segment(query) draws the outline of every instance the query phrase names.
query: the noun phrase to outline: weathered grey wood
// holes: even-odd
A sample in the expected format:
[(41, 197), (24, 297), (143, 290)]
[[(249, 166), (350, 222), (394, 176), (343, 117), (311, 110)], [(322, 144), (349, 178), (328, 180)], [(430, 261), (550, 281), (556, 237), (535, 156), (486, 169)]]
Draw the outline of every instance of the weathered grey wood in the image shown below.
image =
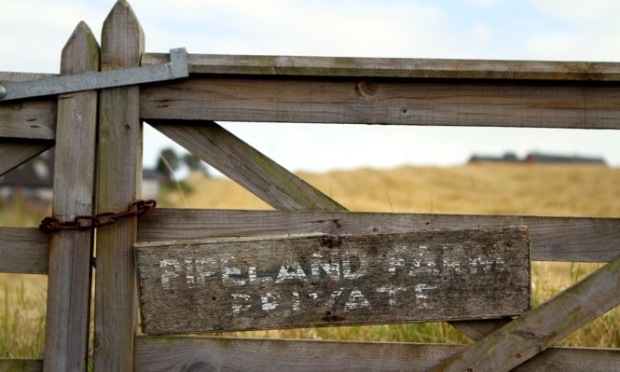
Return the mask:
[(12, 358), (10, 359), (0, 358), (0, 371), (5, 372), (38, 372), (43, 370), (43, 359), (24, 359)]
[(56, 99), (45, 98), (20, 101), (0, 102), (0, 137), (7, 138), (15, 138), (45, 140), (55, 140), (55, 135), (57, 106)]
[(530, 283), (529, 238), (526, 227), (501, 229), (446, 230), (422, 232), (333, 235), (321, 234), (247, 238), (226, 238), (198, 241), (136, 243), (136, 250), (143, 331), (148, 334), (170, 334), (351, 325), (494, 318), (521, 314), (530, 307)]
[[(295, 76), (409, 78), (456, 79), (550, 80), (620, 81), (620, 63), (585, 62), (517, 61), (483, 60), (417, 59), (382, 58), (315, 57), (295, 56), (266, 56), (236, 55), (188, 54), (188, 66), (191, 74), (217, 74)], [(169, 62), (169, 54), (153, 53), (146, 53), (142, 60), (142, 65), (160, 64)]]
[(144, 119), (274, 122), (381, 124), (443, 126), (469, 126), (616, 129), (620, 128), (620, 87), (617, 83), (539, 82), (480, 80), (429, 80), (363, 79), (285, 77), (205, 75), (195, 75), (183, 80), (145, 87), (141, 92), (140, 116)]
[[(53, 234), (50, 243), (44, 367), (44, 371), (86, 371), (89, 346), (91, 275), (91, 266), (93, 250), (93, 230), (81, 231), (61, 231)], [(62, 220), (70, 220), (79, 215), (92, 215), (94, 210), (93, 202), (97, 121), (97, 91), (87, 91), (58, 96), (58, 110), (54, 184), (53, 215)], [(99, 71), (99, 46), (91, 30), (84, 22), (80, 22), (63, 49), (61, 63), (61, 75), (72, 75)]]
[(50, 78), (54, 77), (59, 76), (58, 74), (40, 73), (34, 73), (12, 72), (0, 71), (0, 82), (20, 82)]
[(551, 347), (515, 369), (512, 371), (519, 372), (548, 372), (552, 371), (556, 372), (577, 371), (600, 371), (600, 372), (620, 370), (620, 349), (588, 348)]
[(135, 371), (215, 371), (219, 370), (234, 371), (401, 371), (423, 371), (463, 349), (463, 345), (440, 345), (374, 342), (349, 342), (267, 339), (263, 340), (236, 338), (184, 337), (153, 337), (144, 336), (136, 338), (136, 356)]
[(165, 123), (151, 120), (149, 124), (215, 168), (275, 208), (281, 210), (346, 210), (341, 205), (241, 140), (214, 122), (174, 123)]
[(499, 371), (507, 371), (523, 363), (596, 318), (620, 304), (620, 256), (613, 261), (589, 276), (557, 295), (553, 298), (475, 343), (435, 368), (438, 371), (488, 370)]
[[(143, 336), (136, 338), (136, 371), (189, 371), (193, 370), (268, 371), (283, 370), (298, 371), (375, 371), (402, 370), (427, 371), (443, 360), (464, 349), (466, 345), (391, 343), (316, 341), (306, 340), (263, 340), (232, 338), (188, 337), (153, 337)], [(543, 360), (539, 368), (527, 363), (515, 371), (571, 371), (606, 372), (620, 369), (620, 351), (605, 349), (551, 348), (536, 358)]]
[[(130, 371), (133, 365), (133, 340), (137, 327), (137, 299), (134, 261), (132, 248), (136, 235), (136, 217), (123, 219), (110, 226), (97, 229), (97, 255), (94, 366), (97, 371)], [(99, 97), (99, 126), (97, 164), (97, 212), (119, 212), (125, 210), (139, 195), (141, 178), (142, 144), (142, 125), (138, 117), (139, 95), (139, 86), (133, 86), (102, 90)], [(118, 1), (103, 24), (101, 52), (101, 70), (111, 70), (138, 66), (144, 46), (143, 32), (132, 10), (126, 1)]]
[[(56, 114), (57, 106), (56, 99), (47, 98), (45, 99), (37, 99), (25, 100), (17, 102), (0, 102), (0, 137), (8, 138), (12, 137), (17, 138), (21, 138), (51, 140), (55, 139)], [(0, 82), (17, 82), (42, 79), (57, 76), (53, 74), (31, 73), (4, 72), (0, 71)]]
[(0, 227), (0, 272), (5, 273), (48, 274), (49, 248), (50, 241), (49, 236), (34, 228), (12, 227)]
[(300, 212), (223, 210), (174, 209), (159, 208), (139, 217), (138, 241), (155, 241), (185, 239), (198, 239), (214, 237), (317, 233), (337, 234), (367, 232), (416, 231), (486, 227), (528, 226), (532, 242), (532, 260), (541, 261), (609, 262), (620, 255), (620, 248), (617, 243), (620, 239), (620, 218), (594, 218), (515, 216), (423, 214), (336, 212)]
[(34, 140), (28, 141), (18, 141), (7, 139), (0, 139), (0, 176), (19, 166), (21, 164), (50, 148), (54, 145), (52, 141), (38, 141)]

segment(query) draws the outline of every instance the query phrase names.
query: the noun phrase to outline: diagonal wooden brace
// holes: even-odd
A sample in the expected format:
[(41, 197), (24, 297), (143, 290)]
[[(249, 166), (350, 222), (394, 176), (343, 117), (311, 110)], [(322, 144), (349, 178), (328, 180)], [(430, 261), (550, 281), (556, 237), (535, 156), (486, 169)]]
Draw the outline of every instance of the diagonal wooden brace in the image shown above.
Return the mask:
[(596, 318), (620, 304), (620, 257), (523, 316), (516, 319), (450, 358), (435, 368), (434, 371), (449, 371), (482, 370), (507, 371), (523, 363)]

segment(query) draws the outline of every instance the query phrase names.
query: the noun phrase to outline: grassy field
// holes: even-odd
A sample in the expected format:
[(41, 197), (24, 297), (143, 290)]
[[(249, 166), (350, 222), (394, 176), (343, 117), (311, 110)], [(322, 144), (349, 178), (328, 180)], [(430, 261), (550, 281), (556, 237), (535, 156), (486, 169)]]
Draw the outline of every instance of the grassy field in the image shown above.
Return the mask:
[[(597, 166), (550, 166), (479, 164), (446, 168), (426, 167), (404, 167), (387, 170), (362, 169), (351, 171), (336, 171), (323, 174), (299, 173), (301, 177), (351, 210), (369, 211), (422, 213), (499, 214), (607, 217), (620, 217), (620, 169)], [(0, 299), (3, 303), (0, 318), (0, 356), (42, 357), (46, 286), (46, 277), (0, 274)], [(431, 342), (471, 342), (445, 323), (416, 324), (289, 330), (230, 334), (236, 337), (274, 337), (345, 340)], [(186, 182), (193, 191), (182, 195), (173, 191), (159, 197), (159, 207), (173, 207), (249, 209), (271, 209), (270, 207), (237, 185), (226, 179), (208, 179), (193, 174)], [(532, 268), (533, 307), (602, 266), (597, 264), (534, 262)], [(592, 347), (620, 347), (620, 309), (616, 308), (562, 341), (560, 345)], [(3, 202), (0, 206), (0, 226), (35, 226), (41, 218), (49, 214), (49, 208), (19, 200), (13, 203)]]

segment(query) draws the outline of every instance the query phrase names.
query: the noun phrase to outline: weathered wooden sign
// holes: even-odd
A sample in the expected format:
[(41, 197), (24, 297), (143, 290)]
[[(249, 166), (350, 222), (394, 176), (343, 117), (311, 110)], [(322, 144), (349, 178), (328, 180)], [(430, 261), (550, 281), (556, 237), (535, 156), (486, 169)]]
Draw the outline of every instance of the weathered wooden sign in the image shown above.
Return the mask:
[(528, 309), (530, 302), (530, 279), (529, 238), (526, 227), (525, 228), (488, 229), (340, 235), (336, 236), (323, 234), (269, 237), (229, 238), (194, 241), (139, 243), (135, 245), (139, 278), (143, 331), (149, 334), (176, 334), (320, 326), (476, 319), (518, 315)]

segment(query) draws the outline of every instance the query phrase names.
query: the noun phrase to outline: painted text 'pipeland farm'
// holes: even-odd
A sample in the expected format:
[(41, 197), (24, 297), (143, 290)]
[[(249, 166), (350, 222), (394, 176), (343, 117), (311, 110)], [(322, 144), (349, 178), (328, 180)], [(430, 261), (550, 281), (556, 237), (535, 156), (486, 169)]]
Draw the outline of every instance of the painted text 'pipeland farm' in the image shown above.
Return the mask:
[[(406, 246), (397, 247), (391, 255), (382, 260), (383, 277), (405, 276), (407, 285), (381, 284), (373, 288), (374, 295), (370, 296), (355, 285), (357, 280), (369, 275), (369, 262), (365, 252), (354, 250), (326, 251), (313, 253), (310, 259), (304, 262), (292, 260), (269, 265), (268, 271), (249, 263), (242, 264), (232, 255), (213, 258), (160, 259), (159, 263), (162, 289), (173, 292), (183, 286), (188, 289), (217, 285), (230, 289), (230, 307), (233, 317), (251, 309), (266, 311), (280, 310), (281, 303), (286, 303), (290, 311), (300, 311), (303, 303), (310, 301), (315, 305), (331, 308), (341, 306), (344, 312), (373, 307), (372, 299), (383, 293), (385, 297), (380, 303), (397, 306), (399, 297), (406, 296), (415, 303), (415, 308), (429, 308), (429, 296), (441, 286), (441, 281), (427, 279), (448, 274), (453, 275), (486, 273), (490, 271), (503, 271), (504, 260), (500, 257), (481, 257), (467, 258), (465, 262), (440, 259), (433, 254), (426, 254), (429, 248), (423, 245), (411, 249)], [(327, 280), (338, 284), (334, 290), (312, 290), (310, 283)], [(376, 259), (373, 263), (375, 268), (372, 277), (376, 276)], [(296, 284), (293, 289), (286, 284)], [(260, 288), (270, 288), (261, 293)], [(288, 301), (280, 301), (286, 295)], [(453, 248), (446, 246), (442, 249)]]

